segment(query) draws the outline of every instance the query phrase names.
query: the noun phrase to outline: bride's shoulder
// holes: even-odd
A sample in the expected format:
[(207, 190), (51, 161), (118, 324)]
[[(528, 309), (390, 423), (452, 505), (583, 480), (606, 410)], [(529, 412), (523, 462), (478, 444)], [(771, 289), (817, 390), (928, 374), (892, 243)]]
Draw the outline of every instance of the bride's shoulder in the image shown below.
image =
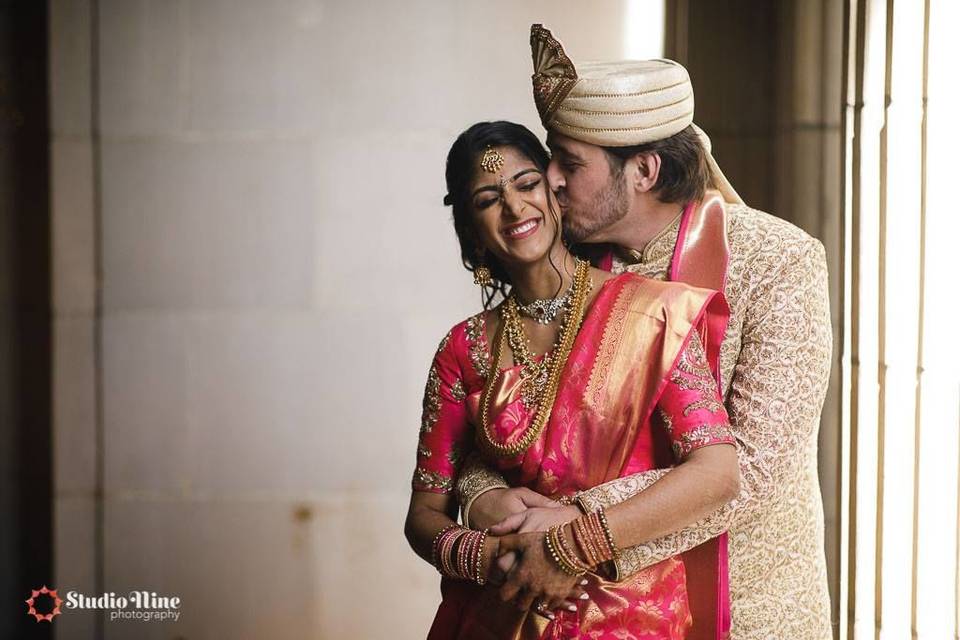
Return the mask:
[(455, 324), (447, 333), (441, 341), (438, 351), (442, 351), (446, 348), (452, 348), (458, 351), (473, 349), (478, 345), (485, 346), (487, 340), (487, 336), (491, 329), (495, 329), (497, 318), (495, 310), (482, 310)]
[(488, 342), (489, 331), (495, 331), (497, 327), (488, 325), (496, 322), (497, 314), (493, 311), (482, 311), (471, 316), (453, 326), (440, 341), (435, 358), (435, 363), (452, 371), (456, 369), (465, 380), (473, 379), (473, 375), (485, 378), (491, 366), (491, 357)]

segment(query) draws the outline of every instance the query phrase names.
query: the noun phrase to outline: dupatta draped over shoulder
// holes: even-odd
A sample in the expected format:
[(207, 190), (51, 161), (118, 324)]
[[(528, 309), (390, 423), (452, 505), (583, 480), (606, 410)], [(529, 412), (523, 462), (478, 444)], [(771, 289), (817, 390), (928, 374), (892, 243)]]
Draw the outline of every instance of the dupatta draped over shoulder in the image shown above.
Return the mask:
[[(727, 307), (720, 293), (679, 283), (655, 281), (628, 273), (606, 280), (588, 310), (561, 377), (556, 400), (547, 425), (526, 451), (514, 457), (487, 459), (515, 486), (524, 486), (557, 499), (639, 471), (672, 466), (701, 446), (734, 442), (716, 383), (719, 346), (726, 325)], [(448, 579), (442, 581), (443, 600), (430, 633), (430, 639), (575, 638), (620, 638), (625, 630), (640, 638), (720, 638), (728, 627), (725, 539), (719, 538), (683, 557), (670, 558), (617, 583), (601, 574), (588, 574), (590, 598), (575, 613), (561, 612), (553, 622), (500, 601), (496, 589)], [(475, 451), (482, 392), (492, 366), (483, 313), (455, 326), (442, 341), (428, 376), (413, 490), (451, 493), (463, 456)], [(490, 398), (488, 435), (496, 442), (510, 445), (530, 427), (533, 412), (523, 399), (519, 367), (501, 371)], [(687, 574), (695, 575), (696, 588), (688, 592)]]

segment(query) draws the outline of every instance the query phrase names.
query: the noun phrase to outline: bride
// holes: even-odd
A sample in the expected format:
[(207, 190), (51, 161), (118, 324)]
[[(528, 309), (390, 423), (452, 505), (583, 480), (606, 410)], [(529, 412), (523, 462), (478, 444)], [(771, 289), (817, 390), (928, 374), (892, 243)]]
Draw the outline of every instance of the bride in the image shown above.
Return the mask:
[[(716, 352), (702, 337), (722, 335), (727, 308), (720, 294), (680, 283), (655, 281), (628, 272), (614, 277), (573, 256), (561, 240), (561, 212), (544, 176), (550, 158), (538, 139), (526, 128), (506, 121), (475, 124), (458, 137), (447, 156), (446, 183), (463, 262), (488, 293), (483, 311), (454, 326), (442, 340), (427, 378), (417, 458), (405, 531), (412, 548), (441, 572), (442, 600), (428, 638), (623, 638), (626, 631), (647, 638), (687, 638), (693, 624), (687, 582), (702, 570), (675, 556), (618, 582), (609, 569), (620, 548), (642, 544), (702, 518), (737, 496), (739, 477), (735, 448), (716, 382)], [(465, 455), (481, 455), (515, 486), (525, 486), (553, 499), (568, 521), (547, 531), (502, 535), (459, 527), (453, 486)], [(576, 503), (577, 492), (635, 472), (673, 465), (679, 466), (642, 494), (607, 509), (586, 513)], [(726, 620), (725, 544), (716, 544), (710, 562), (713, 615)], [(512, 566), (502, 560), (511, 553), (517, 560)], [(496, 293), (504, 300), (492, 307)]]

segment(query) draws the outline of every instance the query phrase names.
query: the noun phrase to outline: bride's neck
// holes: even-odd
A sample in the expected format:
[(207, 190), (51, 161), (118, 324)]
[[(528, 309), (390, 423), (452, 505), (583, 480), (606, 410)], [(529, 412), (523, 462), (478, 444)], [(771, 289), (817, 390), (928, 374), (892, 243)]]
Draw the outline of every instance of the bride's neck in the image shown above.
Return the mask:
[(513, 286), (513, 290), (519, 298), (521, 302), (528, 303), (534, 300), (553, 298), (562, 294), (571, 285), (576, 265), (574, 257), (564, 246), (560, 245), (538, 262), (520, 266), (508, 270)]

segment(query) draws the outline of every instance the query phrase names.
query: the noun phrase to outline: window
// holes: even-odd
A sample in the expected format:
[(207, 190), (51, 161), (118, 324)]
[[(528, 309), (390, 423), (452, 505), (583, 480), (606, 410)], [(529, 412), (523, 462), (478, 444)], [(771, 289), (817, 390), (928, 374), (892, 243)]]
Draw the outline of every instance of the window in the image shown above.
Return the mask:
[(960, 135), (953, 119), (960, 111), (960, 91), (954, 78), (960, 53), (960, 7), (952, 0), (851, 0), (848, 9), (845, 198), (844, 460), (847, 473), (842, 495), (847, 518), (842, 530), (844, 550), (840, 600), (842, 638), (915, 638), (920, 640), (958, 637), (958, 557), (960, 462), (960, 349), (954, 335), (960, 323), (960, 215), (953, 185)]

